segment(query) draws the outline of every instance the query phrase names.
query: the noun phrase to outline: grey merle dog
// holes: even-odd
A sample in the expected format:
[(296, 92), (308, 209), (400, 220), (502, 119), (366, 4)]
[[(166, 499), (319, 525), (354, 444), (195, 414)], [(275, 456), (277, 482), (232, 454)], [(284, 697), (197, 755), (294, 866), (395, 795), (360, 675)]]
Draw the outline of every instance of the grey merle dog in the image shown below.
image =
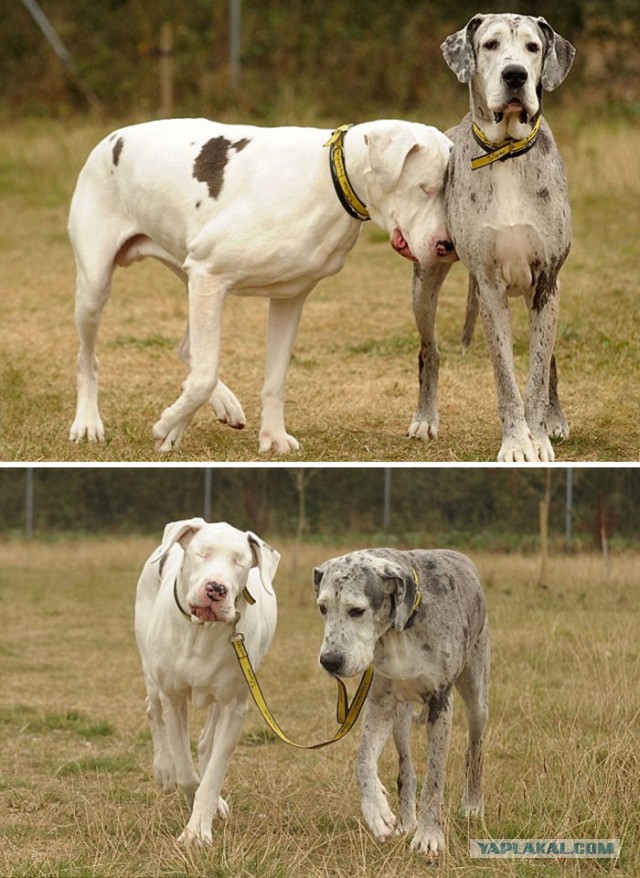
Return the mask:
[[(558, 274), (568, 254), (571, 240), (571, 216), (564, 165), (548, 124), (541, 115), (542, 92), (555, 90), (568, 74), (576, 50), (542, 18), (510, 14), (477, 15), (442, 44), (445, 60), (461, 82), (470, 84), (470, 112), (457, 127), (446, 133), (454, 142), (445, 189), (445, 206), (448, 229), (457, 253), (469, 271), (469, 294), (463, 344), (468, 347), (479, 310), (493, 363), (502, 433), (499, 461), (554, 461), (550, 437), (566, 438), (570, 431), (557, 395), (557, 375), (553, 353), (558, 313)], [(438, 294), (451, 264), (414, 267), (414, 311), (421, 338), (419, 403), (408, 434), (425, 440), (436, 437), (439, 425), (436, 401), (439, 361), (434, 325)], [(530, 369), (523, 400), (515, 379), (509, 304), (509, 297), (523, 295), (529, 311)]]
[[(454, 685), (466, 706), (469, 738), (466, 760), (466, 786), (461, 809), (466, 816), (480, 816), (483, 811), (482, 782), (482, 739), (488, 716), (489, 638), (485, 603), (477, 570), (468, 557), (450, 550), (402, 551), (391, 549), (373, 549), (353, 552), (330, 560), (313, 571), (318, 607), (324, 619), (324, 636), (320, 653), (320, 664), (331, 675), (348, 677), (360, 674), (373, 664), (374, 678), (365, 709), (356, 772), (360, 788), (363, 817), (374, 836), (382, 842), (396, 833), (412, 833), (411, 849), (434, 856), (445, 848), (442, 815), (445, 771), (451, 732)], [(411, 728), (415, 702), (424, 706), (428, 739), (428, 770), (416, 811), (416, 777), (411, 758)], [(385, 744), (392, 734), (399, 756), (399, 821), (389, 805), (387, 792), (379, 778), (377, 764)]]

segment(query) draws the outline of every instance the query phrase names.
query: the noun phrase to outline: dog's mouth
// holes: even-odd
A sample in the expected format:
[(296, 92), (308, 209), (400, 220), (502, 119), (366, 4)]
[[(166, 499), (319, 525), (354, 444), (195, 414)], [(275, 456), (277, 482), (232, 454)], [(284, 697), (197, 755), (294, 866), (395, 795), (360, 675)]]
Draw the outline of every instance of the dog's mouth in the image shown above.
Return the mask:
[(499, 124), (505, 116), (519, 114), (519, 121), (524, 124), (528, 122), (530, 117), (529, 111), (526, 106), (522, 98), (515, 96), (509, 99), (499, 110), (493, 113), (495, 123)]
[(226, 608), (222, 607), (218, 604), (214, 604), (203, 606), (202, 605), (190, 604), (189, 609), (192, 615), (202, 622), (219, 622), (226, 623), (232, 620)]
[(391, 239), (391, 244), (394, 250), (402, 256), (414, 262), (418, 262), (417, 258), (413, 254), (408, 243), (400, 230), (396, 228), (393, 232)]

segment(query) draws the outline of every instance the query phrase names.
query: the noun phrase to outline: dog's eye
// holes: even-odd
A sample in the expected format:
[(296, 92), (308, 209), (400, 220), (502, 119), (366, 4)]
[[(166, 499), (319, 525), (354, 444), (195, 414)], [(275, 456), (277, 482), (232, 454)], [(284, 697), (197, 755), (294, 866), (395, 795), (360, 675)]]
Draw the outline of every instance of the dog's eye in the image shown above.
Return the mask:
[(355, 607), (348, 610), (348, 615), (353, 618), (358, 618), (363, 616), (365, 612), (365, 608), (355, 608)]
[(420, 188), (424, 194), (425, 196), (430, 197), (434, 196), (436, 191), (425, 184), (420, 184)]
[(484, 43), (483, 48), (492, 51), (497, 49), (499, 45), (499, 41), (496, 39), (491, 39)]
[(326, 606), (322, 604), (318, 604), (318, 608), (321, 615), (323, 615), (323, 616), (327, 614), (327, 610)]
[(540, 45), (534, 42), (530, 42), (526, 44), (526, 48), (528, 52), (532, 53), (536, 53), (540, 51)]

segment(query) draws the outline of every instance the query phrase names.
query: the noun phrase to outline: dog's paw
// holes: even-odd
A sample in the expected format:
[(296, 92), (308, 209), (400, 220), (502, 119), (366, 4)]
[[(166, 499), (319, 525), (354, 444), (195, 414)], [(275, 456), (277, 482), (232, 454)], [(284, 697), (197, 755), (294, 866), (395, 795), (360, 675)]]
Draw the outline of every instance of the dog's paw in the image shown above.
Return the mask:
[(153, 426), (152, 433), (155, 443), (156, 450), (161, 453), (169, 453), (179, 447), (184, 433), (190, 422), (191, 418), (181, 420), (175, 426), (171, 427), (164, 424), (164, 416)]
[(175, 770), (173, 766), (167, 767), (159, 765), (154, 767), (154, 777), (159, 788), (165, 793), (169, 793), (174, 792), (177, 788)]
[(397, 822), (394, 834), (397, 836), (409, 835), (415, 831), (417, 823), (417, 819), (415, 817), (402, 818)]
[(460, 806), (459, 813), (461, 817), (472, 820), (481, 819), (484, 813), (484, 808), (482, 800), (478, 801), (463, 800)]
[(435, 418), (427, 419), (428, 418), (418, 419), (414, 419), (410, 425), (407, 434), (409, 438), (416, 438), (425, 441), (436, 439), (438, 435), (439, 424), (437, 415)]
[(70, 441), (78, 443), (86, 439), (90, 442), (103, 442), (105, 437), (105, 432), (103, 423), (97, 411), (93, 417), (76, 417), (71, 427), (69, 435)]
[(570, 428), (565, 416), (560, 408), (553, 408), (549, 405), (546, 415), (546, 427), (549, 438), (559, 440), (565, 440), (569, 438), (570, 432)]
[(434, 823), (429, 823), (424, 826), (420, 826), (416, 832), (410, 844), (410, 850), (421, 853), (430, 856), (436, 856), (444, 851), (445, 847), (444, 834), (438, 825)]
[(505, 462), (509, 463), (520, 462), (534, 462), (539, 460), (532, 441), (531, 436), (528, 430), (525, 429), (516, 433), (509, 435), (505, 435), (497, 458), (498, 462)]
[(241, 404), (229, 388), (223, 382), (218, 381), (209, 402), (213, 409), (215, 416), (218, 420), (234, 429), (243, 429), (246, 425), (246, 418), (243, 410)]
[(555, 459), (555, 454), (549, 438), (546, 434), (538, 436), (534, 436), (532, 441), (534, 452), (534, 461), (539, 462), (553, 462)]
[(177, 843), (185, 847), (194, 846), (206, 846), (214, 844), (211, 830), (207, 831), (203, 830), (201, 826), (194, 830), (188, 825), (177, 839)]
[(301, 448), (299, 442), (292, 436), (286, 433), (273, 433), (269, 431), (261, 430), (260, 434), (259, 449), (260, 453), (266, 453), (272, 451), (279, 453), (285, 454), (298, 451)]
[(219, 818), (223, 820), (227, 820), (230, 815), (230, 807), (226, 800), (221, 796), (219, 796), (216, 813)]
[(386, 800), (386, 797), (382, 796), (376, 802), (366, 801), (362, 801), (362, 812), (366, 823), (373, 836), (380, 842), (384, 842), (394, 834), (397, 821)]

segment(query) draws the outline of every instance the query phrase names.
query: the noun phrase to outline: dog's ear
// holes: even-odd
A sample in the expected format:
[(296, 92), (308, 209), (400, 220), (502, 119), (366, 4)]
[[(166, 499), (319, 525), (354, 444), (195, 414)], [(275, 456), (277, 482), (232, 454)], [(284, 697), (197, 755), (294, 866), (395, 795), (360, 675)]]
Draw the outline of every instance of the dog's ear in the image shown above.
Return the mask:
[(566, 77), (572, 65), (576, 51), (572, 44), (562, 37), (558, 35), (543, 17), (537, 17), (535, 21), (544, 35), (546, 46), (543, 62), (541, 81), (544, 90), (550, 92), (557, 88)]
[(200, 529), (208, 523), (203, 518), (191, 518), (193, 519), (171, 522), (165, 526), (162, 542), (151, 556), (149, 560), (153, 562), (164, 559), (174, 545), (178, 542), (185, 550), (193, 538)]
[(257, 567), (263, 587), (268, 594), (274, 595), (272, 583), (276, 573), (280, 558), (280, 554), (267, 543), (260, 538), (253, 532), (247, 532), (247, 535), (253, 558), (253, 562), (252, 567)]
[(467, 83), (473, 79), (476, 71), (476, 57), (473, 40), (476, 31), (486, 16), (479, 14), (472, 18), (464, 28), (446, 38), (441, 45), (441, 50), (447, 64), (456, 75), (460, 82)]
[(385, 590), (392, 598), (392, 620), (394, 628), (399, 631), (404, 631), (418, 605), (416, 599), (418, 591), (416, 576), (413, 570), (408, 570), (405, 566), (393, 563), (388, 563), (382, 574), (385, 584)]
[(363, 137), (367, 146), (370, 169), (375, 175), (383, 189), (392, 190), (397, 183), (409, 154), (421, 146), (415, 134), (405, 124), (394, 128), (371, 132)]
[(316, 597), (319, 593), (320, 585), (325, 572), (324, 566), (320, 566), (313, 569), (313, 583), (316, 595)]

